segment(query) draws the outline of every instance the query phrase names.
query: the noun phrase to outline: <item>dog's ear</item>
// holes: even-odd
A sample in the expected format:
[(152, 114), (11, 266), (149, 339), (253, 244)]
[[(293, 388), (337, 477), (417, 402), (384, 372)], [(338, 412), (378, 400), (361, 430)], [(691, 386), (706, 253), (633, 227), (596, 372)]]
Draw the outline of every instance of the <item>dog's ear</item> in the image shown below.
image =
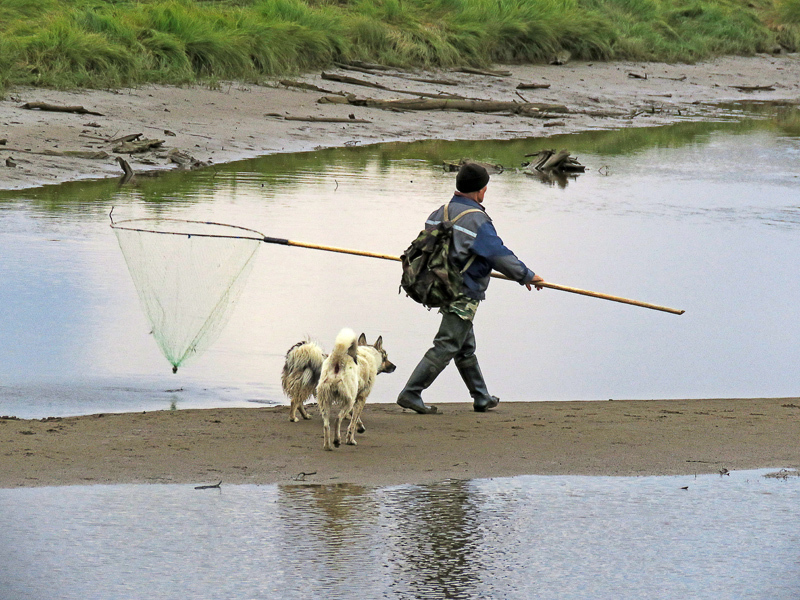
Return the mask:
[(374, 348), (380, 351), (381, 349), (382, 351), (382, 336), (379, 336), (374, 345)]
[(363, 346), (368, 345), (364, 332), (363, 334), (362, 332), (358, 339), (358, 344), (359, 346)]

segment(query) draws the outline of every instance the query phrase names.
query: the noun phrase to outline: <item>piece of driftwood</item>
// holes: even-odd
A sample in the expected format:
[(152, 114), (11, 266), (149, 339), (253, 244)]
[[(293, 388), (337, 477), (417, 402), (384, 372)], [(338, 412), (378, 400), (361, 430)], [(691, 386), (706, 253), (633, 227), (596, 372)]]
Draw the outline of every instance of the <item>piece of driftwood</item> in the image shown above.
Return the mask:
[(462, 67), (454, 70), (457, 72), (496, 77), (508, 77), (512, 75), (511, 71), (499, 70), (480, 69), (468, 67)]
[(341, 92), (337, 92), (324, 89), (312, 84), (290, 80), (280, 80), (280, 84), (289, 87), (293, 87), (306, 90), (319, 92), (329, 94), (345, 95)]
[(323, 97), (319, 99), (318, 103), (343, 103), (387, 110), (410, 111), (451, 110), (465, 112), (490, 113), (507, 113), (531, 116), (537, 116), (544, 111), (560, 113), (569, 113), (567, 107), (563, 105), (544, 103), (522, 103), (503, 101), (491, 101), (464, 99), (436, 98), (404, 99), (383, 100), (368, 98), (359, 98), (355, 96), (348, 96), (344, 98), (332, 97)]
[(113, 147), (111, 152), (122, 154), (133, 154), (146, 152), (153, 149), (161, 147), (165, 142), (164, 140), (154, 139), (139, 139), (139, 140), (123, 142)]
[(393, 68), (388, 66), (356, 60), (352, 60), (345, 63), (351, 66), (372, 70), (387, 71)]
[(194, 488), (195, 490), (216, 489), (220, 489), (222, 481), (220, 481), (216, 484), (210, 485), (203, 485), (197, 486)]
[(534, 158), (526, 167), (525, 174), (531, 176), (548, 185), (557, 185), (562, 188), (566, 187), (570, 179), (575, 179), (586, 169), (573, 158), (567, 150), (556, 151), (552, 150), (543, 150), (537, 153), (525, 156)]
[(309, 116), (305, 117), (299, 116), (284, 116), (277, 113), (268, 113), (264, 116), (269, 116), (279, 118), (290, 121), (313, 122), (332, 123), (373, 123), (369, 120), (356, 118), (336, 117), (321, 117)]
[(107, 152), (100, 150), (94, 151), (72, 150), (61, 151), (59, 150), (42, 150), (39, 154), (51, 156), (59, 156), (95, 160), (100, 160), (108, 158), (110, 156)]
[(381, 84), (371, 82), (356, 78), (343, 75), (326, 73), (327, 72), (321, 72), (321, 79), (342, 83), (367, 87), (384, 90), (388, 89), (387, 87)]
[(167, 157), (169, 161), (177, 165), (179, 169), (186, 170), (194, 170), (209, 166), (210, 163), (199, 160), (186, 153), (175, 148), (173, 148), (168, 152)]
[(728, 87), (730, 87), (738, 90), (744, 92), (770, 91), (774, 91), (775, 89), (774, 85), (755, 85), (751, 86), (745, 85), (733, 85)]
[(117, 138), (108, 141), (109, 144), (121, 143), (130, 142), (140, 139), (143, 135), (141, 132), (136, 134), (130, 134)]
[(521, 90), (542, 89), (546, 89), (550, 88), (551, 84), (535, 83), (521, 83), (516, 86), (516, 89)]
[(684, 81), (688, 78), (687, 77), (686, 75), (683, 75), (679, 77), (671, 77), (661, 76), (655, 77), (658, 79), (662, 79), (676, 81)]
[(485, 168), (489, 174), (497, 174), (501, 173), (505, 170), (502, 164), (495, 164), (471, 160), (462, 158), (458, 161), (443, 161), (444, 172), (456, 172), (466, 163), (470, 163), (479, 165)]
[(29, 149), (11, 148), (4, 149), (10, 151), (31, 154), (50, 156), (58, 156), (75, 158), (99, 160), (108, 158), (110, 155), (104, 151), (62, 150), (45, 149), (40, 151), (34, 151)]
[(649, 79), (647, 73), (642, 74), (633, 72), (628, 72), (627, 74), (628, 78), (645, 80)]
[(119, 182), (120, 185), (124, 184), (128, 182), (134, 177), (135, 173), (126, 160), (119, 156), (115, 159), (123, 170), (123, 176)]
[(396, 93), (413, 95), (425, 98), (430, 98), (467, 99), (462, 96), (453, 94), (420, 92), (418, 91), (394, 89), (383, 85), (337, 74), (328, 74), (323, 72), (321, 76), (324, 79), (335, 81), (342, 83), (354, 85), (359, 85)]
[(528, 171), (548, 172), (555, 171), (575, 173), (581, 173), (585, 171), (585, 167), (578, 162), (576, 158), (571, 157), (570, 152), (563, 149), (557, 152), (553, 150), (544, 150), (526, 156), (534, 159), (526, 166)]
[(30, 110), (37, 110), (55, 112), (62, 112), (78, 114), (86, 114), (98, 116), (105, 116), (101, 113), (88, 110), (82, 106), (63, 106), (40, 102), (28, 102), (19, 107), (19, 108)]

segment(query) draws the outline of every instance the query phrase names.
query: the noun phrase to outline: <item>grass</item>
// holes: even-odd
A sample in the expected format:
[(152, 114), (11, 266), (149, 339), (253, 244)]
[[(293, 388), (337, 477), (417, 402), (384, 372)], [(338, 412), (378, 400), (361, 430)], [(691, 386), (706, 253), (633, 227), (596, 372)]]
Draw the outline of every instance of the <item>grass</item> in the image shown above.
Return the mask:
[(22, 84), (61, 88), (129, 86), (147, 82), (179, 84), (204, 80), (237, 79), (255, 83), (267, 77), (306, 71), (330, 65), (333, 61), (364, 60), (402, 67), (443, 68), (499, 62), (539, 62), (565, 50), (580, 59), (660, 60), (689, 62), (725, 54), (748, 54), (772, 50), (779, 43), (795, 51), (800, 41), (800, 0), (662, 0), (151, 0), (0, 0), (0, 89)]

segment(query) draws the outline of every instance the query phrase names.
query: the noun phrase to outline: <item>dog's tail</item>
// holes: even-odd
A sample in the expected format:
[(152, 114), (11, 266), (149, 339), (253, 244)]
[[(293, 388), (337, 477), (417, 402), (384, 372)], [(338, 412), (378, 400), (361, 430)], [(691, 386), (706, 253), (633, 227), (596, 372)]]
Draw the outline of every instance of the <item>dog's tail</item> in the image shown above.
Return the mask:
[(316, 343), (309, 341), (303, 341), (294, 345), (287, 353), (281, 376), (284, 391), (288, 394), (293, 390), (289, 389), (296, 386), (315, 387), (319, 379), (322, 366), (325, 356), (321, 349)]
[(357, 364), (357, 353), (358, 345), (356, 336), (353, 330), (346, 328), (340, 331), (336, 338), (334, 346), (329, 358), (330, 362), (336, 373), (344, 366), (344, 361), (351, 360)]

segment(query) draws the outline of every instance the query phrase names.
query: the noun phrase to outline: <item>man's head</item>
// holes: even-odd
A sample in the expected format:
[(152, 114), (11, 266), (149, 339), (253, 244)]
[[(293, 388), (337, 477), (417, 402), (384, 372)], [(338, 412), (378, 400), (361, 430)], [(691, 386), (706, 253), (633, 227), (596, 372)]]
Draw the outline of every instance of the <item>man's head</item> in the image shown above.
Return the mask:
[(490, 178), (486, 169), (480, 165), (468, 162), (463, 164), (460, 168), (456, 178), (456, 189), (463, 194), (469, 194), (482, 191), (487, 185)]

